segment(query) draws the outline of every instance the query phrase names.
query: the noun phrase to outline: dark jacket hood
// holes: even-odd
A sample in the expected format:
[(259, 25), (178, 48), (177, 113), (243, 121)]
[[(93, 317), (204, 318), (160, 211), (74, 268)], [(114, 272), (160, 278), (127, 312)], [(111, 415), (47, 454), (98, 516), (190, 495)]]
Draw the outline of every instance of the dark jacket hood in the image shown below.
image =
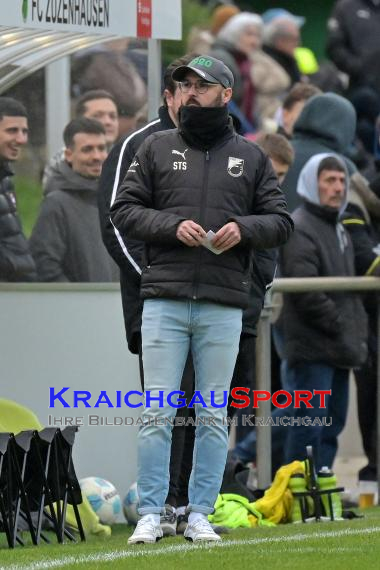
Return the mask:
[(295, 142), (299, 138), (305, 138), (316, 139), (323, 143), (332, 150), (339, 153), (345, 154), (354, 140), (356, 127), (356, 113), (352, 104), (346, 99), (339, 95), (332, 93), (323, 93), (325, 94), (313, 96), (306, 104), (294, 126), (294, 137)]
[(98, 190), (98, 179), (86, 178), (74, 171), (65, 160), (61, 160), (61, 161), (52, 166), (51, 175), (46, 183), (45, 194), (46, 195), (55, 190), (60, 190), (70, 192), (84, 192), (96, 195)]

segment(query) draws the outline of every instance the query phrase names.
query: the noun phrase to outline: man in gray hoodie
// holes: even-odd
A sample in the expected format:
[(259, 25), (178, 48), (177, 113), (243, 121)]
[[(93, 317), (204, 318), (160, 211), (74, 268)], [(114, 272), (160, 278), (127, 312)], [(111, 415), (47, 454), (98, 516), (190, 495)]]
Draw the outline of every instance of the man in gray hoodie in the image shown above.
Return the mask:
[[(327, 466), (331, 468), (337, 449), (337, 438), (345, 424), (348, 402), (348, 375), (350, 369), (361, 365), (366, 359), (367, 320), (361, 300), (357, 295), (349, 293), (321, 292), (284, 295), (284, 304), (281, 320), (284, 337), (285, 361), (284, 389), (292, 393), (296, 390), (309, 391), (310, 396), (307, 405), (303, 402), (292, 410), (297, 421), (287, 427), (285, 451), (285, 462), (306, 459), (306, 445), (312, 445), (316, 455), (317, 467)], [(303, 204), (294, 212), (295, 232), (281, 250), (280, 259), (281, 274), (285, 277), (350, 277), (355, 275), (353, 247), (349, 237), (340, 220), (347, 203), (348, 174), (343, 159), (334, 154), (317, 154), (309, 160), (302, 170), (298, 181), (297, 192)], [(330, 390), (332, 394), (323, 401), (318, 394)], [(329, 418), (330, 425), (323, 425), (323, 417)], [(311, 420), (308, 426), (303, 422), (306, 415)]]
[(97, 203), (98, 183), (103, 163), (107, 155), (107, 147), (105, 129), (98, 121), (86, 118), (79, 118), (71, 121), (66, 127), (63, 134), (65, 145), (65, 159), (56, 164), (47, 185), (39, 216), (33, 230), (30, 242), (31, 251), (36, 263), (39, 280), (49, 282), (103, 282), (116, 281), (118, 277), (118, 269), (108, 254), (102, 241), (98, 217), (98, 207)]

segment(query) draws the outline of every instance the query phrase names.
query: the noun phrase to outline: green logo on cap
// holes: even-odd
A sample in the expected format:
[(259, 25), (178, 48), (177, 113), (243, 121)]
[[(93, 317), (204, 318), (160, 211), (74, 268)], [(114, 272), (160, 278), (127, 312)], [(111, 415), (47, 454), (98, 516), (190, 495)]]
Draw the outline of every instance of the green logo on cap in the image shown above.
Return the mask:
[(22, 15), (24, 23), (27, 21), (28, 11), (28, 0), (23, 0), (22, 5)]
[(197, 57), (191, 61), (189, 65), (191, 66), (196, 65), (202, 66), (208, 68), (212, 67), (213, 63), (213, 61), (209, 59), (202, 57)]

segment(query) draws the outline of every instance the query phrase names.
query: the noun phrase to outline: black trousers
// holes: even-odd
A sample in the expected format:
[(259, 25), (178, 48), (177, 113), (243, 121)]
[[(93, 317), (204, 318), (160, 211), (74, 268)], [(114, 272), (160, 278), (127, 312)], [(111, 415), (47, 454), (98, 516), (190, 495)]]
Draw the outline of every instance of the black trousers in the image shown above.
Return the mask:
[(374, 339), (370, 337), (369, 348), (369, 354), (366, 363), (359, 369), (355, 371), (355, 377), (357, 388), (357, 399), (359, 426), (361, 434), (362, 443), (364, 451), (368, 460), (368, 464), (359, 471), (359, 480), (377, 480), (377, 358), (376, 345), (377, 337)]

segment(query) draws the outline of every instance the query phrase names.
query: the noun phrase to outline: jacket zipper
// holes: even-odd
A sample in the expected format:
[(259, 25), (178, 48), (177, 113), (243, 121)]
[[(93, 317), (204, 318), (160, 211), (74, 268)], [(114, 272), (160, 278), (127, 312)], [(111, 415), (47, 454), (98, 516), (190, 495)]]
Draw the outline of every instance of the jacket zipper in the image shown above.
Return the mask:
[[(210, 157), (208, 149), (205, 154), (205, 170), (203, 180), (201, 201), (200, 210), (200, 224), (203, 228), (205, 206), (206, 202), (208, 186), (209, 167), (209, 163)], [(194, 278), (193, 294), (192, 299), (197, 301), (199, 282), (200, 268), (201, 264), (201, 260), (203, 253), (203, 248), (202, 246), (197, 249), (199, 250), (198, 261)]]

